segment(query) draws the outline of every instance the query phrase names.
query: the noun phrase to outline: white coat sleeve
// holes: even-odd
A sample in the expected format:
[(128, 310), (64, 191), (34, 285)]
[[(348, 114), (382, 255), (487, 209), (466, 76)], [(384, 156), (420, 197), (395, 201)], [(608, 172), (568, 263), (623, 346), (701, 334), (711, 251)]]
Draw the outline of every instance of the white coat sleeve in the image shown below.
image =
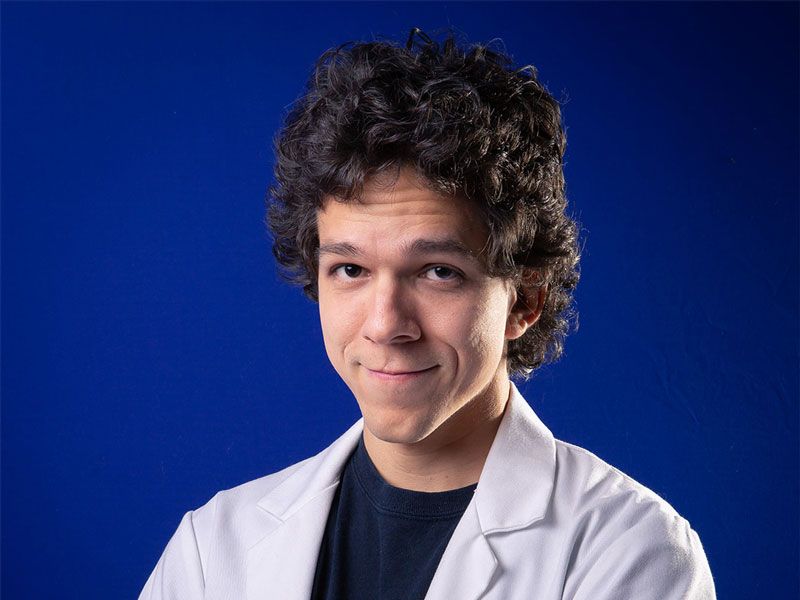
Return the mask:
[(708, 562), (698, 535), (684, 518), (677, 516), (671, 519), (646, 520), (618, 534), (614, 540), (597, 553), (581, 571), (579, 583), (572, 593), (567, 596), (573, 600), (716, 600), (714, 584)]
[(138, 600), (201, 600), (204, 595), (204, 578), (202, 560), (195, 528), (193, 511), (186, 513), (175, 533), (168, 543), (161, 557), (146, 583)]

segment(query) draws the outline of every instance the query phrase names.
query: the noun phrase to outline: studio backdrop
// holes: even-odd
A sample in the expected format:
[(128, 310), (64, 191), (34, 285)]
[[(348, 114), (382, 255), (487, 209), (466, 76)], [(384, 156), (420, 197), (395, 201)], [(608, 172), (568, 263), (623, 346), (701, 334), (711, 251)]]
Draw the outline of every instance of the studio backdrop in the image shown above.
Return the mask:
[(278, 279), (264, 222), (264, 196), (272, 178), (272, 140), (321, 52), (348, 40), (390, 39), (402, 44), (414, 25), (438, 40), (452, 30), (462, 42), (491, 42), (521, 65), (531, 63), (562, 106), (567, 135), (566, 174), (570, 213), (582, 224), (582, 278), (576, 293), (580, 328), (566, 340), (565, 356), (519, 387), (556, 437), (585, 447), (664, 497), (700, 533), (721, 599), (798, 597), (798, 3), (263, 3), (2, 3), (2, 598), (135, 598), (184, 513), (201, 505), (218, 491), (269, 473), (323, 449), (360, 416), (356, 403), (325, 358), (316, 305)]

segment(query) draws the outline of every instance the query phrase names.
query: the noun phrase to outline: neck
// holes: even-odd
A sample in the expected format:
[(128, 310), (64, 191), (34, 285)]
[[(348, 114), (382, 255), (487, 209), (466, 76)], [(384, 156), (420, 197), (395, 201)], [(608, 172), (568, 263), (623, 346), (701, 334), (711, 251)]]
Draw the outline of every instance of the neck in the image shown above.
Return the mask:
[(367, 452), (378, 471), (387, 483), (396, 487), (413, 491), (436, 492), (458, 489), (476, 483), (479, 479), (487, 456), (508, 403), (511, 382), (506, 378), (491, 384), (480, 396), (473, 399), (422, 440), (411, 444), (387, 442), (377, 438), (365, 427), (364, 432), (364, 441)]

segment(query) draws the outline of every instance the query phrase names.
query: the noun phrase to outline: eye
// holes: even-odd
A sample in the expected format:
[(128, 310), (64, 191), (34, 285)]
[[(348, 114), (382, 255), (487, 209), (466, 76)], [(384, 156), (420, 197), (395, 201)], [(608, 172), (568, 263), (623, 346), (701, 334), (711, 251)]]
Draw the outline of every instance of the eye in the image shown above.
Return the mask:
[(453, 281), (461, 279), (463, 276), (459, 272), (452, 268), (446, 266), (439, 265), (428, 268), (425, 272), (426, 278), (436, 281)]
[(347, 279), (353, 279), (358, 277), (363, 273), (363, 268), (357, 265), (353, 264), (345, 264), (334, 267), (331, 271), (332, 274)]

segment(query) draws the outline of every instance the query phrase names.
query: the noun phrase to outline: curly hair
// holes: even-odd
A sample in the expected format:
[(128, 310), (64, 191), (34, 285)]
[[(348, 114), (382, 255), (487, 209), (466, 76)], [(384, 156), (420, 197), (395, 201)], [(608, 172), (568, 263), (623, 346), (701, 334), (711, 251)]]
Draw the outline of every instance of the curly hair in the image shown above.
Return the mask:
[(508, 342), (507, 355), (509, 375), (526, 378), (537, 368), (562, 356), (564, 337), (577, 322), (572, 295), (579, 278), (578, 226), (567, 214), (563, 162), (566, 141), (558, 102), (545, 89), (532, 65), (514, 69), (509, 57), (484, 45), (460, 48), (451, 34), (441, 46), (415, 28), (405, 48), (386, 41), (348, 43), (325, 52), (318, 60), (302, 97), (295, 103), (275, 141), (275, 181), (269, 191), (267, 222), (273, 236), (273, 252), (285, 280), (301, 285), (308, 298), (318, 300), (316, 214), (327, 195), (343, 202), (357, 200), (367, 179), (407, 164), (416, 170), (430, 188), (444, 194), (455, 194), (476, 203), (489, 231), (485, 258), (490, 275), (513, 279), (524, 300), (526, 290), (545, 285), (546, 297), (540, 318), (521, 338)]

